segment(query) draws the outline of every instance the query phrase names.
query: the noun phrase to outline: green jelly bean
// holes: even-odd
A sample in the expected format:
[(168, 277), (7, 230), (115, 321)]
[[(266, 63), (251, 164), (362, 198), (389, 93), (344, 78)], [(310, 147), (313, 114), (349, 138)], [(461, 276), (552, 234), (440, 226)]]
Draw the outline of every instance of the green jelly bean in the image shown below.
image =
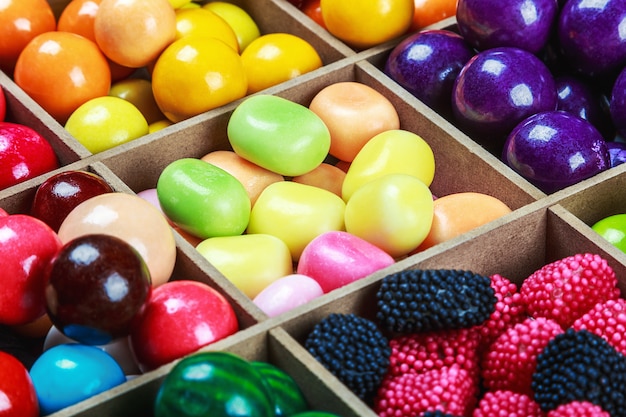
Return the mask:
[(239, 235), (245, 231), (250, 217), (251, 205), (250, 199), (246, 190), (239, 180), (221, 168), (196, 158), (182, 158), (171, 163), (162, 171), (157, 183), (157, 195), (162, 209), (166, 216), (183, 230), (202, 239), (218, 236), (226, 236)]
[(262, 167), (287, 177), (297, 176), (311, 171), (324, 161), (330, 148), (330, 132), (320, 117), (308, 108), (295, 102), (274, 95), (253, 95), (237, 106), (228, 122), (227, 133), (232, 148), (241, 157)]

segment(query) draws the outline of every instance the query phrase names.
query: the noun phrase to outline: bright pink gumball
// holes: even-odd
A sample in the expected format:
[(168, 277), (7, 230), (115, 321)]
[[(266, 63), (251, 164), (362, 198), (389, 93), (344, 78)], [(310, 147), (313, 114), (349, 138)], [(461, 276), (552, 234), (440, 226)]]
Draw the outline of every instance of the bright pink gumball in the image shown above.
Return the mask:
[(28, 323), (42, 316), (45, 312), (45, 301), (44, 296), (46, 269), (50, 261), (60, 249), (62, 244), (58, 236), (50, 227), (40, 220), (28, 215), (19, 214), (0, 217), (0, 260), (2, 260), (2, 291), (0, 291), (0, 324), (13, 325), (20, 325)]
[(8, 216), (8, 212), (5, 210), (1, 208), (0, 209), (0, 217), (3, 217)]
[(0, 90), (0, 122), (4, 122), (6, 115), (6, 99), (4, 91), (1, 87)]
[(5, 352), (0, 351), (0, 397), (1, 401), (0, 416), (5, 417), (38, 417), (40, 413), (36, 392), (27, 369), (17, 358)]
[(195, 351), (202, 347), (226, 337), (238, 331), (239, 327), (236, 315), (232, 307), (225, 297), (206, 284), (188, 280), (169, 281), (155, 288), (141, 313), (137, 318), (136, 324), (130, 334), (131, 345), (140, 369), (145, 372), (156, 368)]
[(46, 139), (33, 129), (24, 125), (6, 122), (0, 122), (0, 156), (0, 190), (27, 180), (34, 177), (51, 171), (59, 167), (59, 163), (52, 147)]

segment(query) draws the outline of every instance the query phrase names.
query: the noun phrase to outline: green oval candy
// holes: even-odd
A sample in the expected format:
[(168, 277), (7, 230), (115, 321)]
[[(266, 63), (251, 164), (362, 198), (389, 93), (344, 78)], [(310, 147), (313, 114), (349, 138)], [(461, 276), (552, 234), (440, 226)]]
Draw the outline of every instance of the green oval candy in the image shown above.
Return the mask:
[(260, 372), (272, 392), (273, 396), (276, 417), (289, 417), (297, 413), (303, 412), (308, 410), (307, 402), (302, 392), (297, 384), (290, 375), (279, 368), (269, 363), (260, 361), (251, 361), (252, 366)]
[(321, 118), (308, 108), (298, 103), (277, 96), (260, 94), (251, 96), (238, 105), (230, 117), (227, 128), (228, 137), (233, 150), (241, 157), (273, 172), (290, 177), (301, 175), (312, 170), (324, 161), (330, 148), (330, 132)]
[(223, 417), (274, 417), (274, 406), (271, 395), (261, 375), (247, 360), (229, 352), (211, 351), (202, 352), (186, 357), (176, 364), (162, 382), (155, 399), (155, 417), (195, 417), (200, 416)]
[(162, 210), (168, 218), (182, 229), (202, 239), (219, 236), (229, 236), (240, 235), (245, 231), (250, 217), (251, 203), (247, 192), (239, 180), (229, 173), (214, 165), (196, 158), (182, 158), (171, 163), (162, 171), (157, 183), (157, 194)]

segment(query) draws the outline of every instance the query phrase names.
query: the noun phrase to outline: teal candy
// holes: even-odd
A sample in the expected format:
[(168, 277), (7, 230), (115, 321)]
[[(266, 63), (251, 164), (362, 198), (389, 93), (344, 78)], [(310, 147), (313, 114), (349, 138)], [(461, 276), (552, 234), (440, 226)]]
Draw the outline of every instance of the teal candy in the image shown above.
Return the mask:
[(295, 414), (309, 410), (305, 397), (297, 384), (290, 375), (272, 364), (260, 361), (254, 361), (250, 363), (262, 376), (268, 385), (271, 391), (275, 408), (275, 417), (290, 417)]
[(73, 343), (55, 346), (43, 352), (31, 367), (30, 374), (38, 399), (42, 416), (50, 414), (89, 398), (125, 382), (126, 378), (120, 366), (108, 353), (96, 347)]
[(271, 394), (260, 373), (246, 360), (232, 353), (216, 351), (202, 352), (186, 357), (176, 364), (162, 382), (155, 400), (155, 417), (185, 417), (200, 416), (223, 417), (274, 417), (274, 407)]
[(227, 127), (228, 138), (233, 149), (239, 156), (266, 169), (288, 177), (293, 177), (309, 172), (321, 164), (328, 155), (330, 147), (330, 132), (320, 117), (307, 107), (292, 101), (277, 96), (260, 94), (251, 96), (237, 106), (232, 114)]

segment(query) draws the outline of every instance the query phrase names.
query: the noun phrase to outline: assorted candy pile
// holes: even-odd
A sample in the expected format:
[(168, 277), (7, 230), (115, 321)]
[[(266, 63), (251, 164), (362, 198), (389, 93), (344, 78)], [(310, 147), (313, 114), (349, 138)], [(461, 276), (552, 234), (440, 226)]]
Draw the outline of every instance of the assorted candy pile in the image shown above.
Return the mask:
[(523, 177), (546, 193), (552, 193), (581, 181), (623, 162), (625, 112), (626, 46), (621, 32), (622, 20), (626, 9), (623, 1), (613, 0), (590, 4), (585, 0), (561, 2), (554, 0), (513, 1), (501, 2), (490, 0), (460, 0), (457, 5), (455, 26), (448, 29), (419, 31), (403, 39), (389, 54), (383, 70), (392, 79), (453, 123), (502, 160)]
[(371, 318), (350, 314), (333, 313), (317, 323), (305, 338), (304, 345), (307, 350), (381, 417), (443, 416), (466, 417), (493, 417), (505, 415), (521, 415), (529, 417), (586, 416), (618, 416), (626, 414), (626, 343), (623, 336), (626, 329), (626, 304), (618, 288), (614, 271), (602, 257), (589, 253), (580, 253), (549, 263), (531, 274), (518, 286), (499, 274), (490, 277), (463, 270), (404, 270), (384, 277), (377, 292), (377, 307)]

